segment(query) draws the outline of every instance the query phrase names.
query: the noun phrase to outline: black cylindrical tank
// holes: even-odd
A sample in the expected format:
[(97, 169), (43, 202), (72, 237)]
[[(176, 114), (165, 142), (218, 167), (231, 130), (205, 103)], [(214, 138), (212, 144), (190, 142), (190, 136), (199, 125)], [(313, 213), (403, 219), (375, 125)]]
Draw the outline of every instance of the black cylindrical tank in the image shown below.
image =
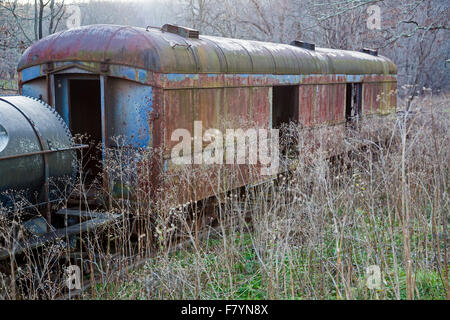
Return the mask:
[(49, 202), (54, 202), (65, 196), (70, 189), (70, 181), (76, 172), (76, 153), (73, 149), (74, 145), (71, 133), (64, 121), (52, 107), (37, 99), (21, 96), (0, 97), (0, 207), (7, 208), (12, 206), (15, 202), (20, 201), (24, 207)]

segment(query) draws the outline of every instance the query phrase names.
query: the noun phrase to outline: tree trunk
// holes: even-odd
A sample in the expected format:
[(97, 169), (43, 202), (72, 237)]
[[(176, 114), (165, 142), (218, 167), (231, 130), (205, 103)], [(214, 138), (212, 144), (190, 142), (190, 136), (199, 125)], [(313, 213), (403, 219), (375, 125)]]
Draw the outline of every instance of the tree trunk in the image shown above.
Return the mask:
[(42, 39), (43, 37), (43, 17), (44, 5), (43, 0), (39, 0), (39, 9), (38, 24), (38, 28), (39, 30), (38, 35), (38, 39)]

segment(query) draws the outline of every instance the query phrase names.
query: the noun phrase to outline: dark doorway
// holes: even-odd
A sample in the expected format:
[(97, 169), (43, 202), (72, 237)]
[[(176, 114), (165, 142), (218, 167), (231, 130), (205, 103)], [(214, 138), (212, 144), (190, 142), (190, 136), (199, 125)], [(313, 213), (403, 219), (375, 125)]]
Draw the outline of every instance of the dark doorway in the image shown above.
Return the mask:
[(348, 83), (346, 86), (346, 105), (345, 112), (346, 120), (347, 124), (354, 126), (358, 121), (361, 115), (362, 109), (362, 83)]
[(272, 113), (272, 128), (280, 128), (284, 124), (288, 124), (291, 122), (298, 123), (298, 86), (273, 86)]
[(102, 151), (100, 147), (102, 140), (101, 102), (100, 80), (94, 79), (86, 79), (80, 80), (69, 80), (69, 102), (70, 128), (73, 135), (79, 134), (87, 136), (82, 141), (90, 145), (89, 149), (84, 149), (83, 153), (83, 171), (86, 175), (87, 182), (91, 182), (102, 170), (101, 168)]

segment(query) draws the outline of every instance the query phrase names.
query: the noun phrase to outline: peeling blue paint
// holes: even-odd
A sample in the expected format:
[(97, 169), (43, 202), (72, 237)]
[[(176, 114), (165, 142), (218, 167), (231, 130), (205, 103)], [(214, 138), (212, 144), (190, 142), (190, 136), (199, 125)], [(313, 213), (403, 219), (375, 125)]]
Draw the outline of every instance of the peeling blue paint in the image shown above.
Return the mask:
[(22, 70), (22, 81), (24, 82), (29, 81), (36, 78), (41, 76), (41, 67), (42, 66), (39, 65), (35, 66)]
[(193, 80), (199, 80), (199, 74), (186, 74), (172, 73), (166, 75), (168, 81), (178, 82), (186, 80), (187, 78)]
[[(344, 77), (347, 82), (362, 82), (363, 78), (369, 76), (378, 76), (374, 74), (372, 75), (363, 74), (365, 75), (356, 75), (338, 74), (334, 75), (314, 74), (307, 74), (309, 75), (301, 74), (285, 74), (281, 75), (271, 74), (225, 74), (225, 81), (233, 80), (237, 78), (241, 80), (244, 85), (249, 83), (249, 79), (252, 78), (261, 82), (265, 80), (271, 80), (280, 84), (292, 85), (301, 84), (307, 79), (309, 80), (315, 77), (317, 78), (327, 76), (336, 78), (340, 77)], [(162, 76), (169, 82), (180, 82), (186, 80), (187, 78), (197, 80), (199, 80), (199, 74), (180, 74), (166, 74)], [(213, 78), (218, 76), (221, 74), (207, 74), (207, 78)]]
[(183, 81), (185, 80), (187, 75), (185, 74), (167, 74), (167, 79), (170, 81)]
[(253, 77), (257, 79), (260, 79), (265, 77), (267, 75), (263, 74), (253, 74)]
[[(365, 74), (361, 75), (347, 74), (336, 74), (332, 75), (316, 74), (285, 74), (281, 75), (273, 74), (245, 74), (225, 74), (225, 80), (241, 79), (243, 85), (249, 84), (249, 80), (253, 79), (259, 82), (266, 80), (272, 80), (281, 84), (294, 85), (303, 83), (305, 79), (310, 79), (316, 77), (332, 76), (335, 78), (340, 77), (344, 77), (347, 82), (361, 82), (365, 76), (380, 76), (375, 74)], [(148, 75), (152, 72), (145, 70), (126, 66), (114, 65), (109, 65), (109, 76), (111, 76), (129, 80), (145, 84), (151, 79)], [(161, 74), (161, 79), (170, 82), (181, 82), (187, 79), (193, 80), (195, 81), (200, 80), (200, 74), (192, 73), (185, 74), (179, 73), (170, 73), (168, 74)], [(32, 80), (43, 75), (41, 66), (34, 66), (23, 70), (22, 71), (22, 81), (25, 82)], [(99, 68), (99, 65), (85, 64), (78, 62), (56, 62), (54, 67), (59, 68), (69, 65), (77, 64), (96, 69)], [(211, 73), (206, 74), (208, 78), (215, 78), (220, 76), (223, 74)]]
[(151, 86), (147, 86), (136, 83), (118, 79), (110, 79), (108, 82), (108, 93), (109, 99), (107, 107), (107, 119), (108, 133), (110, 140), (114, 137), (123, 137), (127, 143), (134, 147), (148, 148), (151, 142), (150, 117), (153, 110), (153, 91)]
[(146, 70), (138, 69), (137, 68), (138, 72), (138, 79), (136, 79), (140, 82), (146, 82), (148, 78), (147, 73), (147, 71)]
[(123, 66), (120, 69), (121, 75), (129, 79), (136, 80), (136, 69), (134, 68)]

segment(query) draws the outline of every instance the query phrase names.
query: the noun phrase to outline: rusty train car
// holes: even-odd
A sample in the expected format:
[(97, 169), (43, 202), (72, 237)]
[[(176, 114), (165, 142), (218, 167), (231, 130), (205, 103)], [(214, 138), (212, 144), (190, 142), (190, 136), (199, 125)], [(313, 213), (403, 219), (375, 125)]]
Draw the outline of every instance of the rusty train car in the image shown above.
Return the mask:
[[(378, 99), (383, 93), (396, 91), (396, 65), (386, 57), (378, 56), (377, 52), (365, 49), (360, 52), (317, 48), (312, 44), (296, 41), (289, 44), (280, 44), (200, 35), (197, 30), (166, 24), (162, 28), (107, 25), (92, 25), (68, 30), (51, 35), (39, 41), (26, 50), (18, 65), (20, 94), (45, 101), (57, 112), (74, 134), (89, 134), (92, 139), (103, 144), (104, 148), (114, 147), (116, 135), (124, 137), (128, 146), (136, 149), (161, 150), (161, 156), (154, 158), (164, 170), (170, 170), (171, 148), (178, 142), (170, 141), (171, 133), (178, 128), (193, 130), (194, 120), (202, 121), (204, 128), (218, 128), (222, 120), (241, 119), (249, 120), (261, 128), (273, 128), (292, 121), (306, 127), (325, 126), (331, 128), (341, 128), (348, 122), (356, 118), (366, 118), (391, 112), (396, 106), (396, 94), (391, 94), (388, 99)], [(179, 201), (196, 200), (209, 196), (211, 192), (205, 189), (200, 192), (184, 194)], [(202, 182), (193, 185), (202, 188)]]

